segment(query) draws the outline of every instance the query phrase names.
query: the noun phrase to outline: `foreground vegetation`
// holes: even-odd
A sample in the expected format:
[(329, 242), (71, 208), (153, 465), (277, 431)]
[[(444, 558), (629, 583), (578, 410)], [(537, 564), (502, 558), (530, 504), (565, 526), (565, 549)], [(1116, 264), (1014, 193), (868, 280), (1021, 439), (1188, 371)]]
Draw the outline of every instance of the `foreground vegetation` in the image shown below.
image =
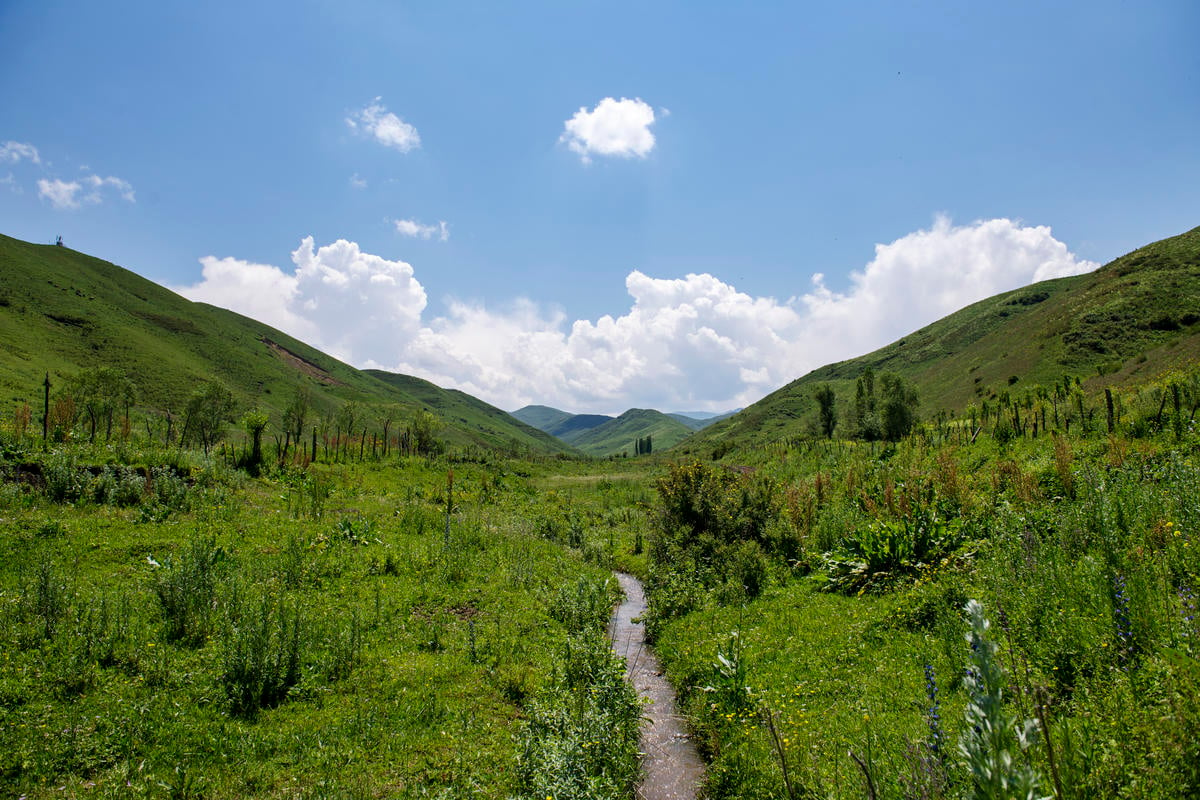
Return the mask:
[(610, 574), (620, 546), (638, 524), (623, 510), (644, 498), (635, 484), (618, 476), (599, 482), (562, 475), (564, 467), (517, 461), (451, 462), (444, 455), (266, 469), (255, 480), (200, 452), (156, 449), (134, 438), (114, 445), (58, 444), (43, 452), (39, 440), (5, 434), (0, 492), (0, 735), (0, 793), (6, 796), (291, 797), (461, 796), (628, 797), (636, 770), (638, 706), (602, 636), (616, 590)]
[(1195, 612), (1200, 573), (1200, 445), (1190, 404), (1186, 376), (1173, 377), (1162, 402), (1152, 402), (1153, 386), (1123, 397), (1126, 414), (1110, 434), (1101, 426), (1018, 435), (1002, 414), (984, 428), (928, 425), (896, 444), (809, 440), (761, 448), (754, 468), (734, 469), (698, 462), (675, 465), (657, 482), (660, 499), (650, 551), (651, 632), (712, 765), (707, 789), (712, 797), (1190, 797), (1200, 792), (1200, 638)]

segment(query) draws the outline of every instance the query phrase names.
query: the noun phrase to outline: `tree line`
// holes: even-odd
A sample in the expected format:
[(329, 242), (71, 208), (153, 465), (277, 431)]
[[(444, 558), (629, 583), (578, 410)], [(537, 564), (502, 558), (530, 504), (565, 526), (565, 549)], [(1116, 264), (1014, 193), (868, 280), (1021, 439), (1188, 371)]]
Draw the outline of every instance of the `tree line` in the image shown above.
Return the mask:
[[(298, 386), (282, 413), (277, 429), (272, 431), (269, 413), (258, 407), (248, 408), (238, 417), (238, 405), (231, 390), (219, 381), (207, 381), (194, 388), (180, 409), (147, 410), (142, 413), (146, 440), (168, 447), (199, 447), (208, 457), (219, 445), (228, 454), (228, 433), (237, 426), (247, 435), (243, 450), (230, 457), (255, 474), (265, 461), (264, 436), (273, 434), (277, 463), (365, 459), (368, 452), (375, 458), (393, 455), (431, 455), (445, 450), (438, 436), (442, 426), (438, 417), (426, 409), (407, 410), (395, 405), (363, 405), (351, 399), (332, 409), (317, 409), (307, 387)], [(133, 432), (131, 414), (138, 398), (138, 386), (116, 367), (89, 367), (65, 379), (52, 394), (50, 376), (46, 375), (41, 434), (46, 443), (65, 442), (84, 436), (88, 442), (128, 441)], [(16, 409), (13, 428), (18, 439), (25, 438), (33, 421), (33, 412), (27, 401)]]

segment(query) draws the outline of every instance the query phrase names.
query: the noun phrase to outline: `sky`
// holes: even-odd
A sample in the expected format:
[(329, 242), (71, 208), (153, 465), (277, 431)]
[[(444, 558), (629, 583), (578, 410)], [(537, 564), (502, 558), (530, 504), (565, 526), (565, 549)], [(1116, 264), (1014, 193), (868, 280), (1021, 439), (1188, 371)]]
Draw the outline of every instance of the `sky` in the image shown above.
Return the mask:
[(1193, 0), (1057, 2), (633, 3), (609, 2), (413, 3), (372, 0), (172, 3), (0, 0), (0, 233), (31, 241), (54, 241), (119, 264), (187, 296), (253, 316), (357, 366), (416, 374), (510, 410), (535, 402), (574, 412), (618, 413), (629, 407), (715, 412), (745, 406), (816, 367), (873, 350), (978, 299), (1041, 279), (1085, 272), (1144, 244), (1200, 226), (1200, 5)]

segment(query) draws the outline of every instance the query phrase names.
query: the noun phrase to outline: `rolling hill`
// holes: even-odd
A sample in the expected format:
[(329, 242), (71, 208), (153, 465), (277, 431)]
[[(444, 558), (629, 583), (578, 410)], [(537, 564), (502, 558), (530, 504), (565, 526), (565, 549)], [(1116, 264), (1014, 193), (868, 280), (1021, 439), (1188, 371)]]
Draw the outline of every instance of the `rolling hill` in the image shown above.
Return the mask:
[(735, 448), (803, 434), (816, 409), (811, 394), (817, 385), (827, 383), (836, 390), (841, 418), (853, 396), (855, 380), (866, 368), (903, 375), (916, 385), (924, 416), (942, 410), (957, 410), (1006, 390), (1019, 392), (1026, 387), (1053, 383), (1066, 375), (1081, 377), (1086, 390), (1143, 383), (1166, 371), (1200, 361), (1200, 227), (1186, 233), (1154, 243), (1119, 258), (1089, 274), (1041, 282), (977, 302), (880, 349), (860, 357), (824, 366), (786, 385), (746, 409), (701, 431), (683, 445), (683, 452), (708, 452), (720, 448)]
[(590, 429), (572, 441), (573, 446), (587, 454), (602, 457), (624, 453), (633, 454), (635, 439), (651, 436), (654, 452), (670, 448), (692, 434), (692, 430), (680, 422), (658, 411), (645, 409), (630, 409), (618, 417)]
[(527, 406), (511, 413), (516, 418), (565, 442), (571, 444), (594, 428), (616, 418), (610, 416), (594, 414), (572, 414), (545, 406)]
[(309, 389), (315, 414), (330, 414), (348, 400), (359, 403), (369, 418), (388, 406), (403, 415), (421, 407), (436, 413), (443, 425), (439, 437), (452, 446), (474, 446), (565, 454), (575, 452), (562, 442), (467, 394), (446, 391), (418, 378), (357, 370), (267, 325), (226, 310), (188, 300), (121, 267), (63, 247), (29, 244), (0, 234), (0, 376), (0, 390), (7, 404), (27, 402), (36, 406), (45, 374), (49, 373), (53, 389), (84, 367), (107, 365), (121, 370), (136, 383), (138, 408), (180, 410), (197, 384), (216, 378), (231, 388), (240, 411), (258, 405), (277, 421), (299, 386)]

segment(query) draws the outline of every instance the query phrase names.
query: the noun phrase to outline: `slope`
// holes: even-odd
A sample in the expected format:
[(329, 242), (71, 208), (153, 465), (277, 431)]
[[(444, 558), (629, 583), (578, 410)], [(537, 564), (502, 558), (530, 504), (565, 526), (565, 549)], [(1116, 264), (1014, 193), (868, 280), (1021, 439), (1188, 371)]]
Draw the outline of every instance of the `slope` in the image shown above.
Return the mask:
[(977, 302), (870, 354), (819, 368), (785, 386), (732, 417), (704, 429), (686, 442), (684, 452), (701, 453), (764, 443), (786, 437), (805, 435), (816, 410), (811, 391), (819, 384), (829, 383), (836, 391), (841, 419), (854, 393), (854, 381), (867, 368), (901, 374), (916, 384), (922, 415), (961, 410), (971, 403), (1057, 381), (1068, 375), (1082, 378), (1086, 390), (1143, 383), (1162, 373), (1200, 359), (1200, 227), (1186, 233), (1145, 246), (1088, 274), (1041, 282)]
[(556, 426), (570, 419), (573, 415), (567, 412), (544, 405), (529, 405), (511, 412), (510, 415), (528, 425), (548, 433)]
[(402, 415), (420, 407), (441, 408), (446, 419), (440, 438), (452, 445), (507, 446), (515, 444), (542, 452), (566, 452), (570, 449), (479, 401), (445, 393), (430, 384), (419, 392), (393, 385), (351, 367), (268, 326), (236, 313), (188, 300), (121, 267), (63, 247), (30, 244), (0, 234), (0, 390), (7, 401), (40, 405), (42, 379), (49, 372), (53, 390), (60, 388), (65, 378), (85, 367), (105, 365), (120, 369), (138, 385), (138, 408), (179, 411), (197, 384), (217, 378), (231, 389), (241, 410), (259, 405), (277, 421), (299, 386), (308, 388), (315, 416), (331, 414), (346, 401), (356, 401), (371, 418), (389, 406)]
[(600, 457), (625, 453), (633, 454), (635, 439), (651, 436), (655, 452), (674, 446), (693, 432), (681, 423), (658, 411), (645, 409), (630, 409), (618, 417), (593, 428), (573, 441), (574, 447), (588, 454)]

